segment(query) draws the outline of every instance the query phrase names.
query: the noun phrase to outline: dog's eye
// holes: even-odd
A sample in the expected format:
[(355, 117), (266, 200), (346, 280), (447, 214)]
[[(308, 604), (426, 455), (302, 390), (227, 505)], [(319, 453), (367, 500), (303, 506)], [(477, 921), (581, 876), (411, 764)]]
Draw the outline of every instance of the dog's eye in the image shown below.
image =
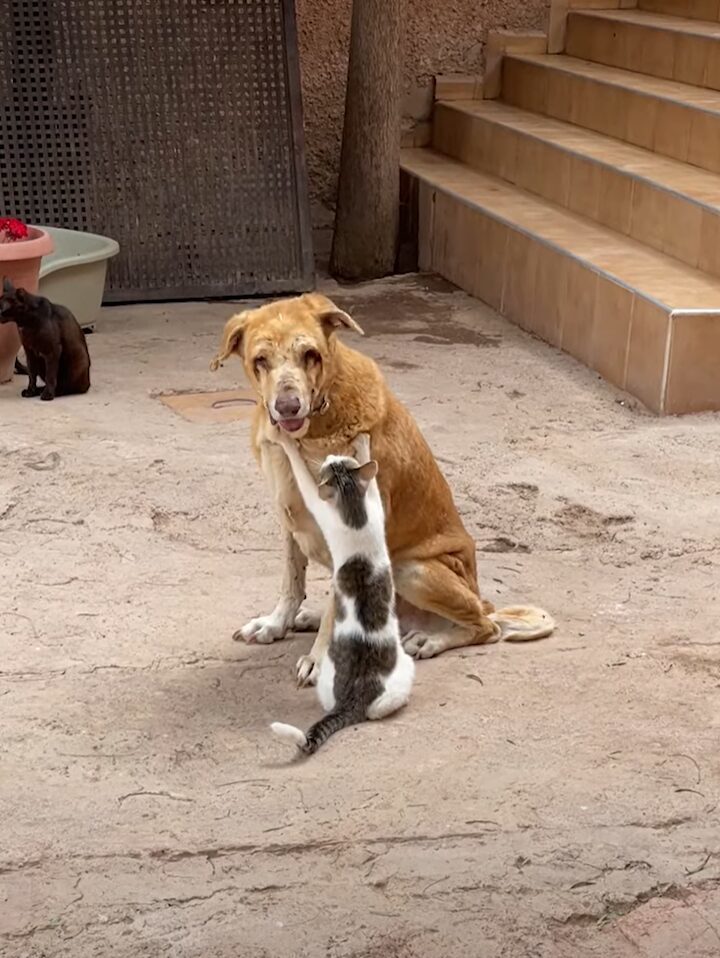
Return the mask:
[(267, 359), (263, 356), (259, 356), (254, 359), (253, 365), (255, 372), (258, 373), (262, 371), (267, 371), (269, 365)]
[(319, 352), (313, 349), (310, 349), (305, 352), (304, 356), (304, 360), (307, 365), (313, 364), (317, 364), (321, 363), (321, 356)]

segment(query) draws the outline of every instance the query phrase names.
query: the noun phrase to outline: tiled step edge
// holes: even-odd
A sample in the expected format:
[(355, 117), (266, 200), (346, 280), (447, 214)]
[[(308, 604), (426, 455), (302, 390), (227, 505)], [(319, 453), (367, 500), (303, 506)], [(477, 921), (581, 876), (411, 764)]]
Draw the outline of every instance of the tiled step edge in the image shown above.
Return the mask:
[(436, 272), (494, 308), (506, 318), (574, 356), (616, 386), (637, 397), (654, 412), (676, 414), (720, 409), (720, 309), (671, 307), (644, 290), (628, 286), (617, 274), (494, 211), (491, 206), (467, 198), (426, 163), (428, 151), (402, 151), (403, 173), (417, 179), (420, 269)]
[[(496, 101), (436, 105), (433, 126), (433, 148), (476, 169), (494, 175), (699, 269), (720, 278), (720, 207), (682, 192), (658, 179), (638, 170), (648, 163), (647, 151), (590, 131), (577, 131), (572, 125), (544, 116), (545, 132), (522, 127), (533, 115)], [(720, 177), (691, 167), (688, 174), (706, 178), (708, 193), (716, 186), (720, 202)], [(601, 156), (603, 151), (620, 153), (627, 167), (617, 165)], [(658, 157), (659, 161), (682, 168), (676, 161)], [(576, 140), (571, 144), (562, 143), (563, 136)]]
[[(682, 6), (681, 16), (689, 18), (711, 22), (720, 20), (720, 0), (685, 0)], [(678, 6), (678, 0), (638, 0), (638, 9), (660, 14), (677, 15), (679, 11)]]
[(523, 109), (553, 117), (713, 172), (720, 172), (720, 94), (580, 60), (565, 56), (510, 54), (503, 61), (502, 100)]
[(565, 52), (570, 56), (646, 75), (720, 91), (720, 24), (688, 20), (678, 16), (657, 15), (640, 11), (623, 11), (575, 10), (568, 15)]

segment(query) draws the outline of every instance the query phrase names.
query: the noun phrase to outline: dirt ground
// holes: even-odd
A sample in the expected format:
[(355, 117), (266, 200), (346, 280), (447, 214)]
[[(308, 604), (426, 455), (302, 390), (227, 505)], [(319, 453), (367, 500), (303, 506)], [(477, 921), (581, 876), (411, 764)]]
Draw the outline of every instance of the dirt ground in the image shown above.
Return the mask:
[[(248, 447), (248, 424), (190, 424), (157, 400), (159, 391), (229, 388), (243, 380), (237, 362), (212, 375), (207, 367), (232, 304), (186, 304), (107, 309), (89, 342), (94, 362), (92, 393), (47, 404), (19, 399), (20, 381), (0, 389), (0, 954), (5, 958), (291, 958), (621, 958), (710, 958), (720, 950), (720, 707), (720, 639), (716, 629), (720, 575), (720, 417), (655, 420), (585, 369), (437, 280), (412, 277), (350, 291), (329, 289), (369, 331), (362, 343), (419, 420), (449, 479), (465, 522), (476, 538), (483, 591), (500, 604), (529, 600), (550, 609), (560, 623), (556, 636), (536, 644), (469, 649), (420, 662), (412, 704), (395, 719), (339, 733), (314, 759), (298, 764), (267, 730), (272, 719), (308, 725), (320, 712), (312, 691), (295, 691), (291, 668), (313, 639), (307, 635), (260, 648), (233, 643), (230, 635), (243, 621), (273, 606), (282, 572), (273, 510)], [(310, 599), (321, 603), (326, 577), (314, 569)]]

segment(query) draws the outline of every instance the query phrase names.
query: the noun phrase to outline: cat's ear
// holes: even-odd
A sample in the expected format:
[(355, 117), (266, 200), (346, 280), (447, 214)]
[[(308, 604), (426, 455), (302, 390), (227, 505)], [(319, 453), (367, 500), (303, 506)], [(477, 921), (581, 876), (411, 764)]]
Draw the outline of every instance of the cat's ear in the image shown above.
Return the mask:
[(363, 494), (365, 493), (369, 485), (377, 475), (378, 469), (378, 465), (375, 460), (371, 460), (356, 469), (354, 473)]
[(5, 277), (3, 281), (3, 295), (12, 296), (16, 291), (14, 285), (9, 277)]
[(334, 487), (328, 482), (324, 482), (319, 485), (318, 489), (318, 493), (321, 500), (328, 501), (333, 498), (334, 494)]
[(35, 295), (23, 288), (17, 288), (15, 294), (17, 301), (31, 308), (35, 308), (41, 303), (41, 297)]

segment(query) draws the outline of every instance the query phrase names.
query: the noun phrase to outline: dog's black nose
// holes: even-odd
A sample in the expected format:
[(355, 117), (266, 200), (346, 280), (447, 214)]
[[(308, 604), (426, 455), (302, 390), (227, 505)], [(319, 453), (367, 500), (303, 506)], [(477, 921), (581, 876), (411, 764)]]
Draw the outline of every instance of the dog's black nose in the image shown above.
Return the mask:
[(275, 401), (275, 407), (276, 411), (280, 416), (290, 418), (297, 415), (300, 410), (301, 406), (299, 398), (293, 394), (285, 393), (278, 396)]

